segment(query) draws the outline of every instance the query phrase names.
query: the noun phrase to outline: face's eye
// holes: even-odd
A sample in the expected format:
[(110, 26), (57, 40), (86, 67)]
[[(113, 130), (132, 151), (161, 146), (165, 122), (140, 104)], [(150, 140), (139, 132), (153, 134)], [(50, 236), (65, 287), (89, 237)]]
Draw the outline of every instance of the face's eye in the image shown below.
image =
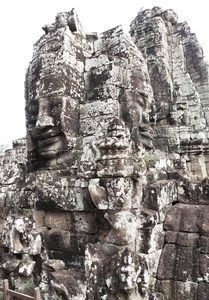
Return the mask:
[(34, 101), (35, 102), (31, 102), (26, 105), (26, 111), (28, 115), (38, 115), (38, 111), (39, 109), (37, 100), (36, 102)]
[(28, 124), (35, 124), (38, 116), (39, 109), (38, 102), (36, 101), (32, 101), (34, 102), (30, 101), (32, 102), (26, 104), (26, 116)]
[(54, 101), (50, 106), (52, 115), (56, 115), (61, 114), (62, 106), (60, 101)]

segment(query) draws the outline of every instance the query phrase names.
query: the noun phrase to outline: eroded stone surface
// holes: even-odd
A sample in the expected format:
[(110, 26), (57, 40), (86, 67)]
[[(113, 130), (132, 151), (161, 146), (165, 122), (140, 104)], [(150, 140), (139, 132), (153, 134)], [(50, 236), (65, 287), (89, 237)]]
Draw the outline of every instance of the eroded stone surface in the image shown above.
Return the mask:
[(31, 294), (34, 287), (39, 285), (43, 299), (111, 300), (192, 299), (208, 299), (209, 271), (208, 162), (208, 119), (209, 115), (208, 100), (208, 66), (196, 37), (191, 31), (187, 23), (178, 23), (178, 18), (174, 11), (154, 7), (153, 9), (141, 10), (130, 25), (130, 36), (119, 26), (102, 33), (85, 33), (74, 9), (57, 15), (54, 23), (43, 26), (44, 34), (34, 45), (34, 54), (27, 71), (25, 86), (27, 139), (20, 139), (14, 142), (13, 148), (0, 157), (0, 231), (1, 235), (0, 252), (0, 278), (9, 278), (11, 287)]

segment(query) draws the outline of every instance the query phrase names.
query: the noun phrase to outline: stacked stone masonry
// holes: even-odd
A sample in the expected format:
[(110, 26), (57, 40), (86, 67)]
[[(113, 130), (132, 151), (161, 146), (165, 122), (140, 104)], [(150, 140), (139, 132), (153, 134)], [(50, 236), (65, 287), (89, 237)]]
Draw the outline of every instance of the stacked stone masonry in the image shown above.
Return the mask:
[(208, 65), (198, 41), (186, 22), (178, 24), (178, 18), (174, 10), (153, 9), (141, 10), (130, 26), (130, 35), (125, 34), (120, 26), (101, 33), (85, 33), (74, 9), (57, 15), (54, 23), (43, 26), (44, 34), (35, 44), (33, 56), (26, 74), (25, 86), (27, 138), (15, 141), (11, 150), (7, 150), (0, 158), (0, 274), (1, 282), (8, 277), (11, 288), (32, 295), (34, 286), (39, 286), (43, 300), (115, 300), (163, 300), (207, 300), (209, 293), (209, 135), (208, 127), (209, 117), (209, 94)]

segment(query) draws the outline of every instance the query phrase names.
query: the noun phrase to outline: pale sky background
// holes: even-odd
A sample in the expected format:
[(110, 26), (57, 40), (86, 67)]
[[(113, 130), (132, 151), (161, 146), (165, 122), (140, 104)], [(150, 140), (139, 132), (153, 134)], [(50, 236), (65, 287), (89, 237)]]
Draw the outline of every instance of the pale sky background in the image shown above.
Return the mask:
[(73, 8), (75, 8), (85, 32), (96, 32), (100, 33), (121, 24), (127, 34), (129, 31), (129, 26), (131, 22), (137, 15), (141, 8), (151, 8), (155, 6), (159, 6), (164, 9), (168, 9), (172, 8), (178, 14), (180, 22), (187, 21), (192, 30), (196, 35), (204, 51), (205, 56), (209, 58), (209, 8), (208, 0), (193, 1), (189, 0), (126, 0), (33, 0), (8, 0), (1, 1), (0, 8), (1, 13), (0, 22), (0, 32), (1, 36), (0, 53), (0, 65), (1, 71), (0, 90), (0, 144), (10, 143), (14, 140), (25, 136), (24, 89), (25, 72), (32, 57), (33, 45), (43, 33), (42, 26), (54, 22), (56, 14), (65, 11), (69, 11)]

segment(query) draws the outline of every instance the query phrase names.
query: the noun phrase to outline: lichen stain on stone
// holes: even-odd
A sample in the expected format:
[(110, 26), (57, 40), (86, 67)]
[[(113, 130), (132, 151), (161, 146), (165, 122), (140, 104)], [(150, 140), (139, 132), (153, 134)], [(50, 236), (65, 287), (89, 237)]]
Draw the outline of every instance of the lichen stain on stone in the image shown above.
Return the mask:
[(208, 281), (209, 230), (208, 205), (209, 186), (208, 175), (209, 162), (208, 131), (208, 102), (209, 88), (208, 68), (201, 46), (186, 22), (178, 24), (178, 17), (173, 10), (156, 7), (152, 9), (142, 9), (130, 24), (130, 35), (125, 34), (120, 25), (99, 35), (95, 32), (86, 34), (74, 9), (57, 15), (54, 23), (43, 26), (44, 35), (35, 43), (33, 57), (26, 72), (25, 89), (27, 138), (14, 141), (13, 149), (8, 149), (0, 159), (0, 232), (1, 236), (0, 255), (0, 279), (9, 278), (12, 289), (32, 295), (34, 286), (39, 286), (43, 299), (100, 300), (127, 299), (131, 300), (166, 299), (207, 299), (209, 294)]

